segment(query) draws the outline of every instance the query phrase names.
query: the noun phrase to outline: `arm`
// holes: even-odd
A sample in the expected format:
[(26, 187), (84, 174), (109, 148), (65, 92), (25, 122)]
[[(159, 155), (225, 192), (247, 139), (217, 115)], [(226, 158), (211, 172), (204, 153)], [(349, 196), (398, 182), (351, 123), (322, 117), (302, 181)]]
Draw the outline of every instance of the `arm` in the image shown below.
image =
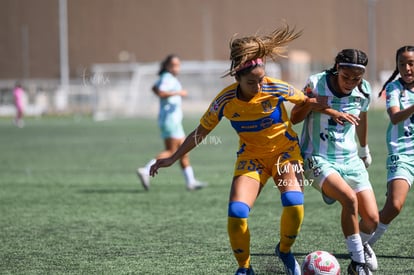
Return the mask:
[(391, 123), (395, 125), (409, 118), (414, 112), (414, 105), (412, 105), (406, 109), (400, 110), (401, 109), (397, 106), (394, 106), (387, 109), (388, 114), (390, 118)]
[(293, 124), (296, 124), (302, 121), (307, 117), (310, 112), (315, 111), (321, 112), (334, 117), (339, 117), (339, 112), (338, 112), (333, 109), (332, 110), (328, 104), (327, 106), (327, 100), (328, 98), (324, 96), (318, 96), (314, 97), (306, 97), (305, 101), (301, 104), (295, 105), (292, 110), (291, 113), (291, 120)]
[(348, 122), (354, 125), (358, 126), (359, 124), (360, 117), (356, 116), (355, 115), (343, 112), (341, 112), (331, 108), (326, 108), (328, 109), (321, 110), (321, 112), (330, 116), (331, 116), (334, 121), (339, 124), (343, 126), (344, 122)]
[(305, 101), (301, 104), (295, 105), (292, 110), (291, 113), (291, 120), (293, 124), (296, 124), (302, 121), (307, 117), (310, 112), (314, 110), (319, 111), (329, 108), (329, 105), (327, 105), (327, 97), (324, 97), (319, 96), (315, 97), (305, 97)]
[(327, 104), (327, 97), (323, 96), (318, 96), (315, 98), (307, 98), (304, 103), (294, 106), (291, 112), (291, 120), (294, 125), (302, 121), (307, 117), (310, 112), (315, 111), (320, 112), (332, 117), (338, 124), (342, 125), (346, 121), (355, 125), (358, 125), (359, 117), (354, 115), (338, 111), (329, 107)]
[(306, 97), (304, 102), (301, 104), (294, 105), (294, 106), (291, 111), (291, 117), (290, 119), (293, 124), (295, 124), (299, 123), (305, 119), (312, 110), (312, 105), (311, 107), (310, 101), (313, 99), (311, 98)]
[(150, 171), (150, 176), (154, 176), (158, 173), (158, 169), (162, 167), (168, 167), (172, 165), (176, 161), (181, 158), (199, 144), (211, 131), (207, 129), (200, 125), (196, 129), (187, 136), (185, 140), (177, 150), (171, 157), (160, 159), (157, 160), (155, 164), (151, 166)]
[(360, 145), (358, 149), (358, 156), (362, 159), (364, 163), (366, 168), (368, 168), (372, 162), (372, 159), (368, 145), (368, 127), (367, 116), (367, 112), (361, 112), (359, 117), (360, 119), (359, 123), (356, 127), (356, 132)]
[(158, 88), (158, 87), (154, 85), (152, 88), (152, 90), (154, 93), (156, 95), (161, 98), (166, 98), (172, 96), (178, 95), (183, 97), (188, 95), (186, 90), (182, 90), (171, 92), (163, 91), (159, 89)]
[(305, 95), (304, 101), (300, 102), (292, 102), (296, 104), (291, 111), (291, 115), (290, 119), (293, 124), (299, 123), (305, 119), (313, 110), (321, 110), (331, 107), (327, 103), (329, 98), (325, 96), (320, 96), (316, 94), (314, 81), (312, 81), (312, 77), (310, 77), (307, 82), (301, 93)]
[(365, 147), (368, 143), (367, 137), (368, 129), (367, 116), (367, 112), (362, 112), (361, 111), (359, 119), (360, 117), (359, 123), (356, 127), (356, 133), (361, 147)]

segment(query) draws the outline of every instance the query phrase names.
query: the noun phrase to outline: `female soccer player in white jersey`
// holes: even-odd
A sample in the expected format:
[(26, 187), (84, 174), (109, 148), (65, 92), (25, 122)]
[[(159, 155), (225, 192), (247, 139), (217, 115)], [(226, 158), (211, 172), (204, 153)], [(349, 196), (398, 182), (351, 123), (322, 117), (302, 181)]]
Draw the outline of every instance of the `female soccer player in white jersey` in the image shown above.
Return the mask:
[[(380, 222), (373, 236), (368, 242), (372, 245), (384, 234), (390, 224), (399, 214), (406, 200), (408, 192), (414, 180), (414, 46), (403, 46), (396, 51), (396, 67), (393, 73), (383, 86), (380, 95), (386, 90), (386, 106), (390, 121), (387, 131), (386, 137), (388, 150), (387, 164), (387, 196), (385, 204), (379, 214), (380, 218)], [(401, 76), (395, 81), (397, 75)]]
[[(164, 141), (165, 146), (165, 150), (158, 154), (156, 158), (163, 158), (172, 155), (182, 143), (185, 139), (185, 135), (182, 124), (183, 114), (181, 106), (182, 97), (187, 96), (187, 91), (183, 89), (177, 77), (180, 71), (181, 62), (178, 55), (170, 54), (161, 62), (158, 80), (153, 87), (153, 92), (160, 98), (160, 104), (158, 120), (159, 127), (161, 131), (161, 136)], [(196, 180), (189, 158), (188, 154), (181, 156), (180, 163), (186, 183), (187, 190), (195, 190), (204, 187), (206, 184)], [(143, 167), (137, 169), (137, 174), (145, 190), (149, 190), (150, 182), (149, 170), (151, 165), (155, 163), (155, 159), (152, 159)]]
[(256, 35), (235, 39), (230, 42), (230, 58), (232, 62), (228, 75), (234, 76), (236, 82), (222, 90), (214, 99), (200, 121), (200, 125), (189, 135), (174, 155), (168, 158), (160, 159), (151, 167), (151, 176), (157, 174), (159, 168), (169, 166), (191, 150), (214, 129), (224, 116), (229, 120), (239, 137), (239, 146), (229, 198), (228, 211), (228, 222), (227, 226), (231, 248), (238, 263), (237, 275), (254, 274), (250, 261), (250, 234), (247, 220), (251, 209), (265, 184), (269, 178), (273, 179), (281, 195), (281, 201), (283, 208), (280, 224), (280, 242), (276, 245), (275, 252), (284, 264), (286, 274), (300, 274), (300, 267), (293, 254), (291, 248), (300, 230), (304, 214), (303, 204), (304, 198), (303, 194), (302, 159), (298, 142), (297, 134), (293, 131), (283, 102), (288, 101), (296, 104), (305, 105), (309, 104), (317, 105), (316, 99), (309, 100), (304, 94), (287, 83), (277, 79), (266, 76), (264, 66), (264, 58), (269, 57), (273, 59), (282, 55), (286, 45), (291, 41), (299, 37), (301, 33), (293, 30), (286, 25), (270, 34), (262, 37)]
[[(329, 70), (310, 76), (303, 92), (309, 97), (324, 98), (330, 108), (322, 111), (314, 110), (310, 106), (296, 106), (292, 109), (291, 118), (292, 122), (297, 123), (304, 120), (303, 128), (300, 142), (305, 164), (305, 176), (308, 180), (313, 182), (313, 186), (321, 190), (324, 200), (329, 204), (338, 200), (342, 206), (341, 219), (341, 225), (352, 260), (348, 268), (349, 274), (368, 274), (377, 268), (377, 264), (375, 255), (367, 242), (378, 223), (378, 211), (375, 197), (366, 168), (372, 162), (367, 142), (367, 112), (370, 101), (371, 86), (363, 78), (368, 60), (365, 53), (356, 49), (343, 49), (336, 57), (334, 66)], [(359, 151), (355, 136), (357, 136), (360, 144)], [(362, 218), (358, 224), (358, 213)]]

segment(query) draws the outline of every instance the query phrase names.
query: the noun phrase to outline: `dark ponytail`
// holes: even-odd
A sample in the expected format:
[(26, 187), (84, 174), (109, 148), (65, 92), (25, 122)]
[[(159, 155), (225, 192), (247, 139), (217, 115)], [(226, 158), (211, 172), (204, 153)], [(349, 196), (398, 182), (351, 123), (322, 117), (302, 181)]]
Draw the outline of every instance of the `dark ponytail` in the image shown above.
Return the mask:
[(160, 67), (158, 74), (159, 75), (163, 74), (164, 72), (168, 71), (167, 68), (168, 66), (174, 58), (178, 57), (178, 56), (174, 54), (171, 54), (169, 55), (161, 62)]

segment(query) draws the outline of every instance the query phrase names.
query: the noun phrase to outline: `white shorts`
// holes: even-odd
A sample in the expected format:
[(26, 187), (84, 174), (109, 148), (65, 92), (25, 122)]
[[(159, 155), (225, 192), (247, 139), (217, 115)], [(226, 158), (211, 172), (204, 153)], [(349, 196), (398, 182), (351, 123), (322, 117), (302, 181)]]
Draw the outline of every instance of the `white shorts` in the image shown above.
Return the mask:
[(387, 183), (394, 179), (402, 179), (406, 180), (410, 187), (410, 189), (414, 179), (414, 158), (403, 154), (398, 155), (389, 155), (386, 160), (387, 166)]
[(313, 186), (320, 191), (325, 180), (330, 174), (334, 173), (338, 173), (356, 193), (360, 192), (364, 190), (368, 190), (373, 188), (372, 187), (369, 179), (369, 175), (362, 160), (358, 156), (352, 159), (347, 163), (333, 163), (329, 162), (322, 157), (318, 156), (313, 156), (305, 159), (304, 168), (305, 170), (304, 175), (308, 180), (313, 182)]

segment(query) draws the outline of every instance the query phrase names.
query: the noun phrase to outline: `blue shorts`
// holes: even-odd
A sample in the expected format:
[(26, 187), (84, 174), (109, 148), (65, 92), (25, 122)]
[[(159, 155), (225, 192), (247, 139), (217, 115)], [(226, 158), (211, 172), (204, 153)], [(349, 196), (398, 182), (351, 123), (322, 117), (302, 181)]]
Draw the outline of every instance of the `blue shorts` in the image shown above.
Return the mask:
[(357, 156), (349, 161), (348, 163), (334, 163), (328, 162), (325, 158), (318, 156), (313, 156), (305, 159), (304, 170), (304, 174), (307, 179), (312, 182), (312, 186), (320, 191), (325, 180), (330, 174), (334, 173), (338, 173), (353, 190), (358, 193), (365, 190), (373, 189), (369, 180), (369, 175), (362, 160)]
[(394, 179), (402, 179), (406, 180), (410, 187), (414, 180), (414, 157), (402, 154), (397, 155), (389, 155), (386, 160), (387, 168), (387, 183)]

